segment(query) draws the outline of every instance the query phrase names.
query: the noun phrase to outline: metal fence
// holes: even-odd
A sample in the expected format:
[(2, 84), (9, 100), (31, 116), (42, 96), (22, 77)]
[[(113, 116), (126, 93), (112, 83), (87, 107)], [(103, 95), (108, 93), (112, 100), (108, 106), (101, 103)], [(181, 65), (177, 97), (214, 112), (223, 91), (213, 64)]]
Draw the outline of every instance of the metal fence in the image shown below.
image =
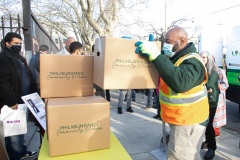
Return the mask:
[[(55, 53), (59, 51), (58, 47), (57, 46), (51, 38), (47, 32), (41, 25), (36, 18), (32, 12), (31, 14), (31, 28), (30, 33), (32, 38), (32, 42), (29, 42), (23, 41), (23, 46), (24, 45), (26, 45), (24, 43), (32, 43), (32, 54), (36, 53), (39, 49), (40, 45), (46, 45), (48, 46), (51, 53)], [(1, 17), (0, 35), (1, 47), (1, 51), (4, 46), (4, 42), (2, 41), (5, 35), (9, 32), (14, 32), (20, 34), (23, 39), (24, 40), (22, 24), (21, 20), (19, 15), (15, 16), (9, 15), (5, 15)], [(23, 56), (25, 56), (25, 54), (23, 51)]]
[(47, 32), (41, 25), (36, 18), (33, 13), (31, 13), (32, 25), (32, 30), (33, 46), (33, 50), (34, 52), (38, 51), (40, 45), (45, 45), (49, 46), (50, 51), (53, 53), (57, 53), (59, 50), (58, 48)]

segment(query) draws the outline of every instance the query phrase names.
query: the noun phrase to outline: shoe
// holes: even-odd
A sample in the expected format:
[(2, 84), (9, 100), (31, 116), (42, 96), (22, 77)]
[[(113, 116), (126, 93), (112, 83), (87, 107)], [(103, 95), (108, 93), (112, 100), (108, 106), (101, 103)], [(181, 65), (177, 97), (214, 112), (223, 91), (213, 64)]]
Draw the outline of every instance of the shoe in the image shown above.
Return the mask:
[(37, 156), (38, 152), (36, 151), (27, 151), (27, 155), (26, 153), (25, 155), (21, 157), (21, 160), (22, 160), (32, 157)]
[(151, 108), (152, 107), (148, 106), (143, 109), (147, 110)]
[(134, 112), (131, 107), (130, 107), (125, 110), (128, 112), (133, 113)]
[(131, 100), (135, 102), (137, 100), (133, 99)]
[(155, 119), (161, 118), (160, 117), (160, 115), (158, 114), (152, 117)]
[(125, 97), (124, 101), (128, 100), (126, 99)]
[(214, 158), (215, 154), (215, 150), (214, 150), (210, 148), (209, 148), (204, 157), (204, 160), (212, 160)]
[(203, 142), (201, 146), (201, 149), (208, 149), (208, 145), (207, 142)]
[(118, 107), (118, 114), (122, 114), (122, 108)]

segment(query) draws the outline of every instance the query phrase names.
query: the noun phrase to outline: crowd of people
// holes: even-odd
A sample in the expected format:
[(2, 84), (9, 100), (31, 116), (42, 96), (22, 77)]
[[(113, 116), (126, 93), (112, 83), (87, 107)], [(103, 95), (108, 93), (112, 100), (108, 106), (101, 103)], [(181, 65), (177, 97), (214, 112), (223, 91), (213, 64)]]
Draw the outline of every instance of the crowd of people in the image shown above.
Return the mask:
[[(208, 149), (204, 157), (207, 160), (213, 159), (217, 148), (216, 141), (216, 136), (220, 135), (219, 128), (226, 124), (226, 101), (225, 92), (228, 87), (227, 79), (224, 70), (217, 67), (213, 57), (210, 53), (206, 51), (198, 53), (195, 46), (192, 42), (188, 42), (188, 37), (187, 32), (182, 28), (176, 27), (169, 30), (165, 35), (162, 49), (160, 52), (154, 43), (149, 41), (140, 41), (135, 44), (137, 53), (148, 58), (153, 64), (158, 72), (159, 76), (159, 84), (158, 88), (148, 89), (148, 96), (145, 110), (152, 108), (154, 103), (158, 113), (152, 118), (158, 118), (169, 124), (170, 128), (170, 138), (168, 142), (168, 150), (167, 155), (168, 159), (179, 159), (183, 160), (200, 159), (200, 149), (206, 148)], [(43, 44), (39, 47), (39, 51), (33, 55), (28, 66), (26, 60), (21, 56), (22, 38), (19, 34), (8, 32), (4, 38), (5, 45), (0, 54), (0, 107), (7, 105), (13, 109), (17, 109), (19, 104), (23, 103), (21, 97), (28, 94), (36, 92), (40, 93), (40, 81), (39, 77), (40, 69), (40, 54), (49, 54), (49, 47)], [(24, 135), (17, 135), (15, 136), (5, 137), (6, 147), (7, 152), (11, 160), (16, 160), (28, 158), (37, 155), (37, 151), (28, 151), (24, 143)], [(117, 114), (122, 114), (123, 103), (126, 101), (126, 111), (133, 114), (132, 101), (136, 101), (136, 93), (134, 89), (127, 90), (119, 90)], [(72, 37), (68, 37), (65, 43), (65, 47), (56, 54), (85, 55), (83, 51), (83, 45)], [(110, 101), (110, 91), (102, 89), (94, 85), (96, 89), (96, 95), (100, 95)]]

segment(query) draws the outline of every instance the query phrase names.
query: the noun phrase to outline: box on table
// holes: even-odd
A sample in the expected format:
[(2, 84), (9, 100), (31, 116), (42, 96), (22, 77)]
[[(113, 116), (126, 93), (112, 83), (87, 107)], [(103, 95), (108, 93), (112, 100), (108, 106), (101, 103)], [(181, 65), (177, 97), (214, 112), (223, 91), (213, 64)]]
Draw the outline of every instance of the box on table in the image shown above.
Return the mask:
[(55, 97), (64, 97), (85, 96), (93, 96), (93, 56), (79, 56), (67, 55), (45, 54), (40, 54), (40, 94), (42, 98)]
[(49, 98), (46, 109), (47, 109), (47, 130), (49, 146), (49, 153), (50, 157), (76, 153), (96, 150), (105, 149), (110, 147), (110, 105), (108, 101), (101, 97), (97, 96), (91, 96), (87, 97), (82, 97), (60, 98)]
[[(138, 40), (119, 38), (105, 37), (95, 39), (94, 54), (94, 69), (93, 82), (98, 86), (104, 89), (146, 89), (157, 88), (158, 84), (158, 78), (159, 80), (158, 74), (153, 64), (145, 57), (143, 57), (135, 53), (136, 48), (135, 44)], [(160, 52), (161, 43), (159, 42), (155, 42), (157, 45)]]

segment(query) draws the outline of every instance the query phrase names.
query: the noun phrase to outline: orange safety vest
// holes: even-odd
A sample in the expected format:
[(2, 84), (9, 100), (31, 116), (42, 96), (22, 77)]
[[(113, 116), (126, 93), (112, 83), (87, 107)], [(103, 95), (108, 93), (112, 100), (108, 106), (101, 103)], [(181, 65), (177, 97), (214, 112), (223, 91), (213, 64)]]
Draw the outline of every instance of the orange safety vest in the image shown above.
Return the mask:
[[(205, 72), (204, 81), (199, 85), (183, 93), (175, 93), (160, 77), (160, 89), (159, 87), (160, 98), (159, 96), (161, 107), (161, 116), (163, 120), (164, 121), (171, 124), (180, 125), (190, 125), (203, 122), (204, 121), (208, 118), (209, 114), (209, 107), (207, 94), (207, 90), (205, 84), (207, 83), (208, 77), (207, 72), (205, 67)], [(177, 67), (185, 60), (191, 58), (195, 58), (199, 60), (201, 62), (203, 66), (205, 66), (200, 56), (198, 54), (194, 53), (190, 53), (180, 58), (179, 60), (173, 65)]]

